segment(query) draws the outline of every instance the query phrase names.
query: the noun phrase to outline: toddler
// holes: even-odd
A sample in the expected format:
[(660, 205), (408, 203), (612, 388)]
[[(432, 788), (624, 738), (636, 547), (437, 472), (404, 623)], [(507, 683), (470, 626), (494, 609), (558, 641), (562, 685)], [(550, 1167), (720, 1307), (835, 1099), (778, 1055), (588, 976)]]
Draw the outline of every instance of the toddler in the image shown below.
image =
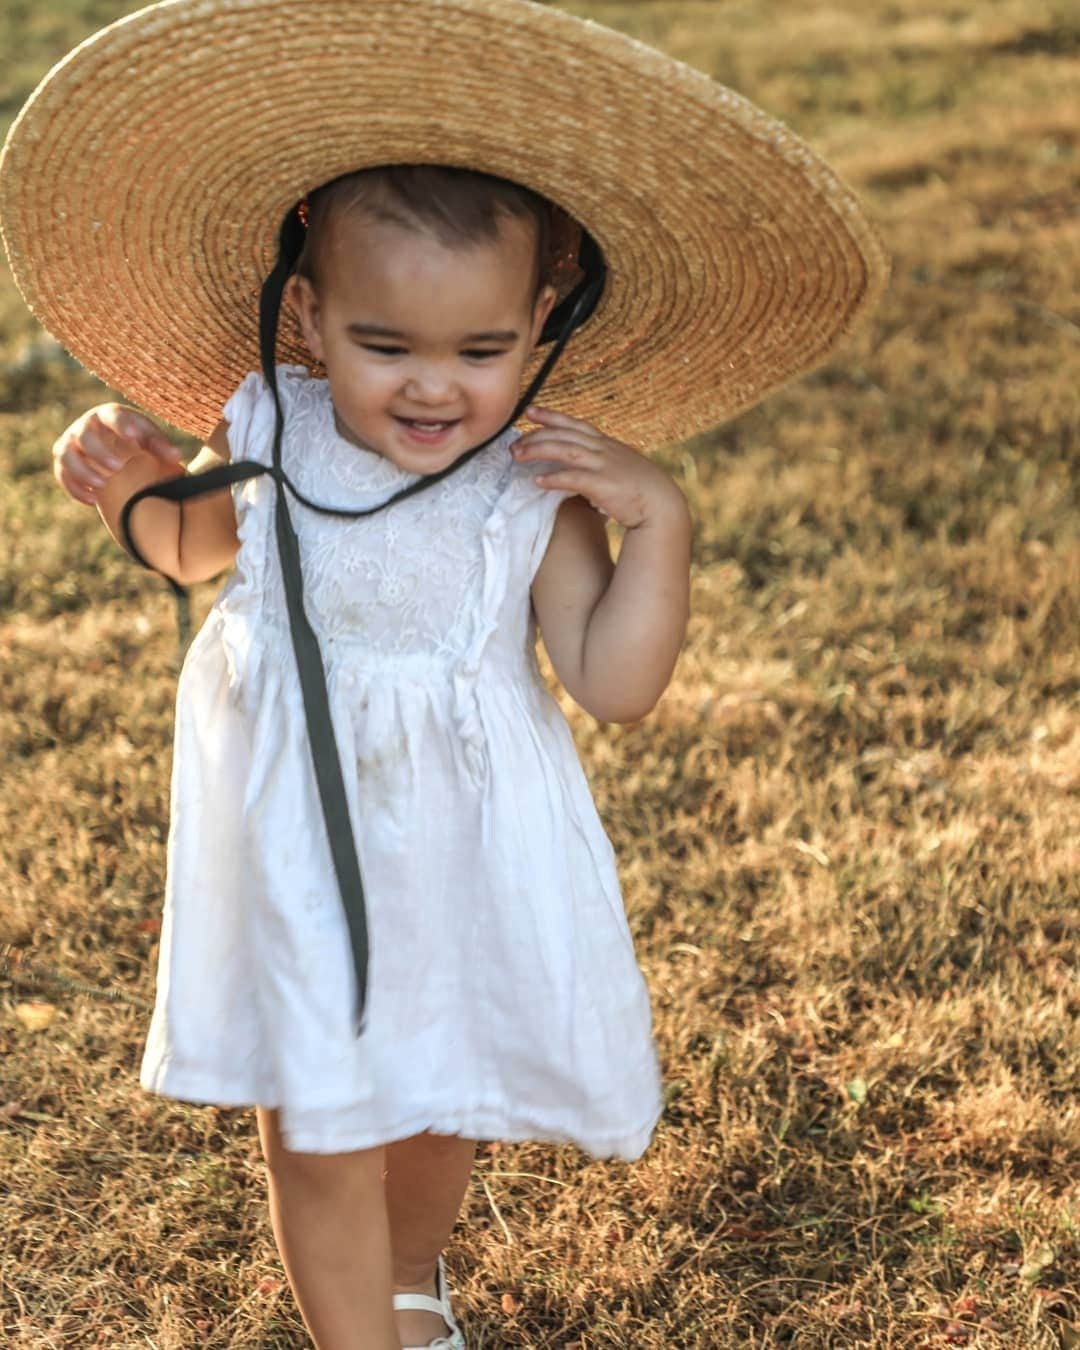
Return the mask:
[[(304, 496), (367, 507), (481, 444), (485, 449), (442, 482), (369, 518), (347, 523), (295, 507), (307, 607), (320, 636), (368, 903), (371, 957), (369, 1025), (359, 1041), (350, 1035), (349, 940), (321, 830), (272, 536), (271, 482), (266, 476), (180, 504), (147, 497), (131, 513), (132, 538), (146, 561), (184, 585), (235, 567), (187, 654), (178, 689), (172, 808), (158, 994), (140, 1079), (146, 1088), (194, 1101), (256, 1105), (278, 1246), (304, 1317), (319, 1347), (441, 1343), (454, 1327), (434, 1310), (391, 1309), (391, 1293), (437, 1296), (438, 1258), (455, 1223), (479, 1138), (572, 1141), (597, 1156), (640, 1157), (663, 1107), (646, 990), (634, 957), (612, 856), (562, 713), (541, 680), (533, 649), (538, 629), (560, 682), (599, 721), (631, 722), (647, 715), (671, 678), (688, 619), (691, 518), (684, 495), (663, 468), (583, 420), (533, 407), (534, 431), (497, 434), (516, 404), (526, 363), (557, 297), (549, 275), (550, 207), (513, 184), (461, 170), (413, 167), (354, 173), (311, 195), (308, 237), (286, 295), (324, 378), (288, 364), (277, 369), (286, 414), (283, 465)], [(162, 478), (172, 456), (163, 434), (133, 410), (107, 404), (77, 421), (55, 445), (56, 473), (74, 497), (94, 502), (118, 543), (120, 511), (135, 491)], [(275, 409), (263, 376), (252, 372), (227, 403), (207, 448), (218, 459), (267, 459)], [(610, 558), (604, 516), (626, 526), (617, 567)]]

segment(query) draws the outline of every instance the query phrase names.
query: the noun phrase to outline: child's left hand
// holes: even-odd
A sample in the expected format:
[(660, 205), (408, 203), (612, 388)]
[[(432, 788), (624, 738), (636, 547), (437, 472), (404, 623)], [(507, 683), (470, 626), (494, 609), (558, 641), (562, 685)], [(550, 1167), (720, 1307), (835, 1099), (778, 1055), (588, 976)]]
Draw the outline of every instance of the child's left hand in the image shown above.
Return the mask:
[(524, 434), (512, 445), (513, 458), (558, 461), (570, 466), (538, 476), (535, 481), (542, 487), (572, 491), (583, 496), (599, 511), (631, 530), (674, 509), (687, 510), (686, 498), (671, 477), (661, 467), (630, 446), (605, 436), (585, 421), (531, 404), (526, 410), (528, 417), (542, 426)]

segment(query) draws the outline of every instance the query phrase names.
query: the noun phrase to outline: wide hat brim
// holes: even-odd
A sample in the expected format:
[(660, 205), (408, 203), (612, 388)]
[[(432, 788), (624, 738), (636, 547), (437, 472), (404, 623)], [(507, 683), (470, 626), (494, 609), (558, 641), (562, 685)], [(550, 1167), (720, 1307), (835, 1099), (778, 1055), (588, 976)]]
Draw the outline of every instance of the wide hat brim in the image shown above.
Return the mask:
[[(874, 306), (888, 269), (877, 233), (852, 190), (786, 126), (709, 77), (626, 36), (527, 0), (197, 0), (167, 0), (120, 20), (77, 47), (44, 78), (11, 128), (0, 163), (0, 226), (16, 284), (36, 317), (80, 362), (133, 403), (195, 435), (207, 437), (242, 376), (258, 366), (258, 293), (275, 259), (280, 219), (309, 190), (343, 173), (384, 163), (439, 163), (481, 170), (522, 183), (559, 204), (594, 235), (609, 267), (605, 291), (593, 316), (573, 335), (540, 400), (643, 447), (676, 441), (716, 425), (822, 361)], [(283, 307), (277, 360), (312, 365), (290, 310)]]

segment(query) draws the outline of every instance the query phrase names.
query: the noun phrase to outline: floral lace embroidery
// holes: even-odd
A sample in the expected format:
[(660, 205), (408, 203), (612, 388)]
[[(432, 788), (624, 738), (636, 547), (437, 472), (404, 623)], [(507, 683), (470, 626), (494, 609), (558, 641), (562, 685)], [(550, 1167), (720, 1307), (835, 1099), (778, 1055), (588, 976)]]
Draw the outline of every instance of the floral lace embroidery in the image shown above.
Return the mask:
[[(356, 641), (375, 655), (421, 654), (457, 659), (467, 646), (481, 598), (483, 559), (481, 533), (513, 470), (508, 448), (514, 434), (509, 431), (440, 483), (371, 516), (353, 520), (317, 513), (289, 494), (289, 511), (299, 540), (305, 608), (316, 632), (333, 640)], [(314, 502), (354, 509), (377, 505), (420, 477), (342, 438), (336, 430), (327, 383), (279, 369), (279, 386), (287, 416), (282, 465), (297, 489)], [(270, 539), (266, 548), (262, 616), (269, 624), (287, 624), (279, 562), (271, 519), (273, 483), (259, 479), (259, 502), (265, 507)]]

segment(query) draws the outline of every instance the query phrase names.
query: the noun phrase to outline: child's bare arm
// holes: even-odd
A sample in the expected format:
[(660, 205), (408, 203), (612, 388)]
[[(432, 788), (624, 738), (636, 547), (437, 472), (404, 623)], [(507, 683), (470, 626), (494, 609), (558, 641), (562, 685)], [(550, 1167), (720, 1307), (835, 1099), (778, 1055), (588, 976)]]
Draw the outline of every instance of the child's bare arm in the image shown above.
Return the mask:
[[(630, 447), (609, 439), (579, 420), (537, 410), (549, 429), (529, 433), (515, 445), (516, 457), (560, 461), (571, 466), (545, 476), (548, 485), (581, 492), (561, 504), (546, 554), (533, 582), (532, 597), (538, 623), (555, 672), (575, 701), (600, 721), (630, 722), (642, 718), (653, 708), (671, 679), (689, 620), (692, 519), (686, 498), (665, 470)], [(617, 567), (611, 562), (605, 525), (594, 505), (626, 526)]]
[[(133, 540), (142, 557), (157, 570), (180, 581), (179, 543), (181, 504), (160, 499), (148, 499), (135, 508), (130, 518), (130, 527)], [(126, 548), (120, 526), (121, 511), (128, 499), (142, 487), (187, 473), (181, 464), (171, 471), (148, 454), (136, 452), (96, 490), (96, 505), (106, 528), (121, 548)]]
[[(239, 546), (235, 510), (231, 489), (226, 487), (218, 491), (185, 501), (182, 505), (179, 551), (181, 568), (189, 584), (214, 577), (233, 563)], [(229, 463), (230, 451), (227, 435), (228, 423), (221, 420), (200, 453), (189, 467), (188, 472), (201, 472), (219, 463)]]
[(637, 721), (653, 709), (671, 679), (688, 625), (691, 519), (685, 499), (625, 532), (617, 567), (611, 563), (604, 522), (582, 497), (573, 497), (562, 504), (546, 555), (533, 584), (532, 597), (544, 642), (557, 675), (575, 701), (599, 721), (624, 722)]
[[(135, 507), (128, 521), (135, 547), (152, 566), (185, 586), (215, 576), (232, 563), (238, 547), (235, 514), (231, 494), (228, 488), (181, 503), (147, 497)], [(121, 511), (131, 496), (145, 486), (188, 472), (180, 464), (171, 469), (132, 441), (119, 439), (113, 442), (113, 456), (124, 461), (122, 467), (109, 475), (93, 495), (106, 528), (121, 547), (125, 547), (120, 526)], [(221, 421), (191, 468), (208, 468), (216, 461), (228, 461), (227, 423)]]

